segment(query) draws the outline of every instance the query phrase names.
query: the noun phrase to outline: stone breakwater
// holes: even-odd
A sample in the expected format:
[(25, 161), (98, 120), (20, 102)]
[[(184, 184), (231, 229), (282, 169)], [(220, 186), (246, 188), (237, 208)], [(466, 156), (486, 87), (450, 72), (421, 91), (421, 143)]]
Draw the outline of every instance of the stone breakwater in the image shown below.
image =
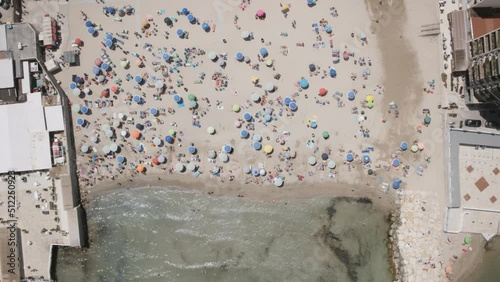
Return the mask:
[(443, 233), (440, 219), (441, 215), (438, 204), (432, 196), (424, 193), (406, 191), (399, 194), (396, 203), (397, 209), (391, 215), (392, 224), (389, 233), (389, 238), (393, 256), (393, 262), (395, 266), (395, 281), (401, 282), (438, 281), (448, 281), (445, 275), (444, 268), (444, 259), (442, 249), (440, 245), (443, 238)]

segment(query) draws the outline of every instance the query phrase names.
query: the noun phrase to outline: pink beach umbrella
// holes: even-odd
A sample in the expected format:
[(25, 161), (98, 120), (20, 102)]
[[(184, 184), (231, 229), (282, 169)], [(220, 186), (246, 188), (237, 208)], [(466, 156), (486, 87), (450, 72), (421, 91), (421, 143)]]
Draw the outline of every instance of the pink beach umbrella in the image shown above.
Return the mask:
[(260, 9), (256, 12), (257, 17), (261, 18), (265, 16), (265, 14), (264, 10)]
[(241, 122), (238, 120), (236, 120), (234, 124), (236, 126), (234, 127), (240, 128), (241, 126)]

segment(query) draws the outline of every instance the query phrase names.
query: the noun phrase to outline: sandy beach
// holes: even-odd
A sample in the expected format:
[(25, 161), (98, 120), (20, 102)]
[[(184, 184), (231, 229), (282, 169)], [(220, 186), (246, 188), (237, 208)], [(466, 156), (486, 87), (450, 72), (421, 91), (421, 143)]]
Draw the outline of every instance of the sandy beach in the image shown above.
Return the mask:
[[(80, 181), (84, 201), (122, 187), (167, 187), (175, 189), (194, 189), (198, 192), (224, 196), (241, 196), (265, 200), (304, 198), (323, 195), (369, 197), (391, 208), (407, 191), (435, 201), (438, 206), (445, 207), (442, 113), (436, 111), (441, 98), (439, 38), (419, 37), (420, 25), (438, 22), (438, 11), (433, 1), (344, 1), (333, 4), (318, 0), (310, 7), (306, 1), (279, 2), (271, 1), (217, 1), (201, 5), (193, 0), (159, 6), (156, 0), (139, 1), (73, 2), (67, 6), (68, 37), (61, 47), (81, 51), (79, 66), (65, 67), (57, 76), (71, 101)], [(443, 271), (450, 252), (440, 250), (437, 267), (428, 275), (444, 281), (448, 278)], [(447, 240), (443, 232), (430, 235), (439, 245)], [(444, 220), (444, 208), (436, 211), (438, 220)]]

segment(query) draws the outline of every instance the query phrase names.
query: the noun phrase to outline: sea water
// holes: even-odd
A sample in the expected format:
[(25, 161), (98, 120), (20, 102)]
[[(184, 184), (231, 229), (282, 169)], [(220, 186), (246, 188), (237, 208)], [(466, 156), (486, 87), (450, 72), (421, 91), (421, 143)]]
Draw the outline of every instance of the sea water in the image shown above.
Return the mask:
[(286, 201), (267, 202), (241, 198), (218, 197), (163, 189), (130, 189), (106, 194), (93, 199), (87, 211), (90, 247), (85, 249), (62, 248), (58, 251), (56, 271), (58, 281), (85, 282), (110, 281), (177, 281), (181, 282), (208, 281), (380, 281), (391, 281), (389, 253), (387, 247), (387, 236), (389, 228), (386, 211), (377, 210), (368, 198), (320, 198)]

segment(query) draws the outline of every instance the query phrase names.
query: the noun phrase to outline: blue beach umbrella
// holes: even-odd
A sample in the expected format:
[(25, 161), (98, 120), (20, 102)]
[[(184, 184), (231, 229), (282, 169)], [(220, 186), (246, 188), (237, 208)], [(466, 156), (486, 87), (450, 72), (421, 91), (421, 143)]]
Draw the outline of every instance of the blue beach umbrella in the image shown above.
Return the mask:
[(399, 181), (395, 180), (392, 184), (392, 187), (395, 189), (399, 189), (401, 184), (401, 181)]
[(266, 121), (267, 122), (271, 121), (272, 117), (270, 116), (272, 115), (266, 114), (264, 117)]
[(235, 56), (235, 58), (239, 61), (243, 60), (244, 56), (241, 52), (237, 52)]
[(300, 87), (304, 89), (307, 89), (309, 86), (309, 82), (305, 79), (301, 79), (299, 83)]
[(313, 129), (317, 128), (317, 122), (316, 121), (312, 121), (310, 125), (312, 129), (313, 127)]
[(325, 28), (325, 30), (327, 33), (331, 33), (332, 31), (332, 26), (331, 25), (327, 25)]
[(246, 130), (241, 130), (240, 135), (242, 138), (248, 138), (249, 136), (249, 132)]
[(166, 160), (166, 158), (162, 155), (161, 154), (158, 158), (158, 162), (160, 163), (164, 163)]
[(355, 93), (353, 91), (349, 91), (347, 97), (348, 95), (348, 99), (352, 101), (353, 100), (355, 99)]
[(150, 110), (150, 114), (154, 116), (156, 116), (158, 114), (158, 110), (155, 108), (151, 108)]
[(93, 35), (95, 33), (95, 29), (92, 27), (88, 27), (88, 33)]
[(171, 136), (169, 135), (165, 137), (165, 141), (170, 144), (172, 144), (174, 142), (174, 138)]
[(77, 121), (77, 125), (82, 126), (85, 122), (85, 120), (81, 118), (78, 118)]
[(287, 105), (288, 106), (292, 101), (290, 97), (285, 97), (284, 101), (285, 105)]
[(168, 53), (164, 53), (162, 56), (165, 61), (168, 61), (170, 59), (170, 55)]
[(260, 150), (262, 147), (261, 143), (259, 142), (254, 142), (253, 144), (253, 148), (256, 150)]
[(87, 108), (89, 107), (83, 106), (82, 106), (80, 110), (83, 114), (87, 114), (89, 109)]
[(177, 33), (178, 36), (182, 37), (184, 35), (184, 31), (181, 29), (177, 29), (176, 33)]
[(310, 6), (314, 5), (315, 1), (316, 0), (305, 0), (307, 1), (307, 5)]
[(399, 159), (394, 159), (392, 163), (392, 165), (397, 167), (398, 165), (399, 167), (400, 163)]
[(202, 24), (202, 27), (204, 31), (209, 32), (210, 30), (210, 26), (209, 24), (205, 22), (205, 23)]
[(135, 148), (136, 151), (141, 152), (143, 151), (143, 147), (141, 145), (137, 145)]
[(109, 68), (109, 64), (105, 63), (104, 62), (101, 66), (102, 70), (103, 70), (107, 71)]
[(363, 157), (363, 161), (366, 163), (369, 163), (370, 161), (370, 157), (368, 155), (364, 155)]
[(144, 125), (143, 125), (139, 123), (138, 124), (137, 122), (136, 127), (138, 130), (143, 130), (144, 129)]
[(140, 76), (135, 76), (135, 82), (139, 84), (141, 84), (143, 81), (142, 77)]
[(74, 82), (73, 82), (69, 84), (69, 88), (72, 90), (76, 88), (77, 86), (78, 85)]
[(251, 121), (252, 119), (252, 115), (249, 113), (245, 113), (244, 115), (244, 119), (247, 121)]
[(194, 15), (190, 14), (189, 15), (188, 13), (187, 18), (190, 23), (192, 23), (196, 20), (195, 19)]
[(260, 50), (260, 54), (265, 57), (268, 55), (268, 52), (266, 48), (261, 48)]
[(86, 25), (87, 28), (89, 28), (93, 27), (93, 23), (90, 21), (86, 21), (85, 25)]
[(352, 153), (348, 153), (346, 156), (346, 160), (349, 162), (353, 161), (354, 159), (354, 157)]
[(189, 146), (188, 148), (188, 152), (191, 154), (195, 154), (196, 152), (196, 148), (193, 146)]
[(289, 106), (290, 110), (295, 111), (296, 111), (298, 107), (296, 103), (294, 102), (290, 102)]
[(74, 80), (75, 83), (79, 84), (83, 84), (84, 81), (81, 77), (77, 76), (76, 76)]
[(400, 146), (401, 150), (407, 150), (408, 148), (408, 143), (405, 141), (403, 141)]
[(106, 38), (105, 36), (106, 40), (113, 40), (114, 38), (112, 34), (111, 35), (110, 33), (106, 34)]
[(226, 153), (229, 153), (233, 150), (231, 146), (229, 145), (225, 145), (224, 148), (223, 148)]
[(176, 103), (181, 103), (182, 101), (182, 99), (180, 95), (175, 95), (173, 98)]
[(112, 7), (107, 7), (106, 10), (107, 13), (114, 14), (115, 13), (115, 9)]
[(260, 174), (260, 173), (259, 169), (255, 168), (252, 170), (252, 175), (257, 176), (261, 175)]
[(105, 44), (108, 48), (112, 46), (113, 44), (112, 40), (107, 39), (105, 42)]
[(95, 66), (94, 66), (92, 71), (94, 75), (98, 75), (101, 71), (99, 67)]
[(337, 74), (336, 70), (332, 68), (331, 70), (330, 68), (330, 73), (329, 73), (331, 77), (336, 77), (337, 75)]
[(121, 155), (120, 154), (117, 158), (117, 160), (119, 163), (123, 163), (125, 161), (125, 157)]
[(182, 10), (182, 14), (184, 15), (188, 15), (190, 13), (188, 9), (187, 8), (183, 8)]
[(141, 97), (137, 95), (133, 97), (133, 101), (136, 103), (140, 103), (141, 101)]

